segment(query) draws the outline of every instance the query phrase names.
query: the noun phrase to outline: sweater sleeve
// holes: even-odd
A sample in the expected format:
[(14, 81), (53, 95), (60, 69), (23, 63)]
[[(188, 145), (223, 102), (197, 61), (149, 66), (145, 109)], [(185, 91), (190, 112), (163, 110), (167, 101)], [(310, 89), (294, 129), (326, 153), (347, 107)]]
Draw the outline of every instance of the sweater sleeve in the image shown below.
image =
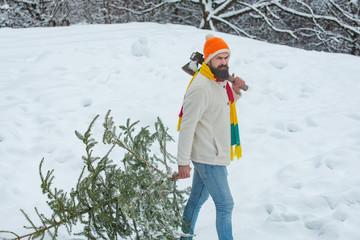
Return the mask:
[(184, 99), (183, 106), (183, 113), (178, 142), (178, 146), (177, 161), (178, 165), (189, 165), (191, 161), (190, 157), (191, 155), (192, 148), (196, 127), (201, 118), (203, 114), (206, 110), (209, 104), (210, 99), (210, 95), (205, 87), (195, 87), (189, 89), (186, 94)]
[(235, 103), (236, 102), (242, 97), (242, 95), (241, 91), (238, 93), (237, 93), (232, 89), (234, 88), (231, 88), (233, 93)]

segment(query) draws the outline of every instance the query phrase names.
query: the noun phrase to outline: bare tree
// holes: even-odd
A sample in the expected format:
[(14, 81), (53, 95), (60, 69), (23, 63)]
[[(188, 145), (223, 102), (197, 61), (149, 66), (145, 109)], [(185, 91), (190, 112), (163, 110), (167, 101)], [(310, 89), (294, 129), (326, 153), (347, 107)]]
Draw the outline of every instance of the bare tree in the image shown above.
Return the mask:
[(323, 50), (333, 52), (339, 52), (360, 55), (360, 47), (359, 38), (360, 30), (359, 5), (358, 0), (324, 0), (320, 1), (302, 0), (159, 0), (153, 1), (137, 0), (130, 3), (124, 3), (113, 6), (117, 11), (118, 15), (128, 14), (130, 20), (145, 21), (164, 22), (166, 18), (169, 22), (194, 25), (200, 28), (236, 34), (246, 37), (308, 49)]
[(0, 9), (3, 8), (6, 13), (6, 17), (0, 18), (0, 26), (15, 27), (31, 27), (54, 26), (59, 26), (70, 25), (70, 17), (69, 17), (72, 12), (74, 2), (70, 0), (50, 1), (48, 0), (5, 0), (2, 5), (0, 1)]
[(311, 44), (316, 45), (320, 45), (327, 50), (331, 52), (343, 52), (358, 55), (360, 54), (360, 44), (359, 40), (360, 32), (359, 4), (355, 1), (343, 1), (325, 0), (321, 2), (320, 7), (315, 7), (311, 5), (311, 1), (296, 1), (300, 8), (291, 8), (280, 2), (276, 2), (275, 6), (279, 8), (282, 12), (293, 15), (298, 19), (297, 23), (304, 21), (305, 25), (292, 28), (294, 33), (301, 38), (310, 40)]
[(289, 44), (305, 48), (325, 50), (333, 52), (343, 52), (358, 55), (360, 54), (359, 38), (360, 32), (359, 4), (357, 0), (348, 1), (342, 0), (325, 0), (321, 1), (301, 0), (192, 0), (191, 3), (199, 5), (203, 17), (200, 26), (200, 28), (230, 32), (247, 37), (285, 44)]
[(359, 0), (321, 0), (317, 1), (307, 0), (131, 0), (5, 0), (0, 0), (0, 10), (3, 16), (0, 20), (0, 26), (24, 27), (33, 26), (55, 26), (81, 22), (95, 24), (99, 23), (104, 24), (131, 22), (146, 22), (173, 23), (197, 26), (201, 28), (225, 32), (256, 39), (308, 49), (346, 53), (360, 56), (360, 5)]

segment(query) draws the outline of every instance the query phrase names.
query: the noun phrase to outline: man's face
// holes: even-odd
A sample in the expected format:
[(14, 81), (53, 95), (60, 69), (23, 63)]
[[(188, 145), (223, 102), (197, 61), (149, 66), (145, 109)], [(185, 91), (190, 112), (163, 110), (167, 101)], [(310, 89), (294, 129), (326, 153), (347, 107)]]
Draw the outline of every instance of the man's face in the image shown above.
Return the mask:
[(212, 72), (215, 76), (216, 77), (220, 79), (228, 79), (229, 75), (228, 68), (229, 70), (228, 64), (230, 55), (227, 53), (221, 53), (217, 55), (209, 62), (209, 66)]

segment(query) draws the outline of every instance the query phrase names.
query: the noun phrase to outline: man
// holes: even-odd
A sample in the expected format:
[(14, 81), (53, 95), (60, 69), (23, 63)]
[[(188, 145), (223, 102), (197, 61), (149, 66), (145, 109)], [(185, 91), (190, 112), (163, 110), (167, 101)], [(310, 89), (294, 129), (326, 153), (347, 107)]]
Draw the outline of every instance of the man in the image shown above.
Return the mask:
[[(183, 240), (192, 240), (195, 225), (201, 206), (211, 195), (216, 207), (216, 227), (219, 240), (233, 240), (231, 218), (234, 202), (228, 184), (226, 166), (230, 164), (230, 160), (234, 155), (231, 139), (235, 134), (239, 140), (234, 102), (241, 97), (240, 87), (246, 83), (237, 76), (231, 88), (227, 80), (229, 76), (228, 65), (231, 51), (224, 40), (207, 34), (204, 48), (204, 62), (199, 70), (190, 83), (185, 95), (179, 121), (179, 128), (178, 153), (177, 157), (179, 177), (181, 179), (190, 177), (190, 162), (192, 161), (194, 168), (192, 188), (183, 216), (184, 223), (182, 229), (186, 236), (179, 238)], [(240, 157), (241, 151), (235, 150), (235, 156)], [(236, 122), (236, 128), (230, 124)]]

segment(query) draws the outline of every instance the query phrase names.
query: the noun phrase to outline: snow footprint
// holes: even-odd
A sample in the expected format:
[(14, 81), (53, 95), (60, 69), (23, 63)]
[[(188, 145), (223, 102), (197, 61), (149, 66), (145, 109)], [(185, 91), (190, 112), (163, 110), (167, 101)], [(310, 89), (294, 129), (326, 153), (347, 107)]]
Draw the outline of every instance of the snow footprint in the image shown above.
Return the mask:
[(313, 88), (308, 85), (308, 83), (302, 82), (301, 90), (301, 94), (298, 96), (301, 98), (310, 98), (313, 93), (315, 92)]
[(288, 132), (292, 133), (299, 132), (303, 130), (299, 125), (292, 123), (288, 123), (290, 124), (287, 124), (286, 128)]
[(277, 69), (281, 70), (288, 66), (288, 64), (286, 63), (274, 60), (273, 60), (268, 63)]
[(305, 119), (307, 127), (318, 127), (318, 125), (312, 118), (308, 117)]
[(256, 134), (263, 134), (267, 133), (267, 129), (265, 128), (254, 128), (250, 130), (251, 133)]
[(10, 95), (8, 95), (8, 97), (7, 95), (5, 99), (9, 101), (17, 100), (17, 97)]
[(323, 228), (324, 222), (320, 220), (315, 220), (311, 221), (306, 221), (304, 224), (307, 229), (317, 231), (322, 232), (321, 229)]
[(265, 209), (266, 211), (269, 215), (269, 220), (277, 222), (290, 222), (299, 221), (300, 219), (296, 214), (289, 211), (285, 206), (278, 204), (273, 204), (269, 203), (265, 205)]
[(355, 146), (358, 145), (360, 145), (360, 130), (355, 130), (347, 134), (348, 138), (353, 140), (355, 144)]
[(359, 121), (360, 121), (360, 115), (356, 113), (350, 113), (352, 114), (348, 114), (347, 116), (352, 119)]
[(92, 99), (88, 98), (82, 100), (82, 105), (84, 108), (89, 107), (91, 106), (93, 102)]
[(278, 92), (278, 93), (275, 94), (276, 97), (281, 101), (287, 101), (289, 98), (286, 94)]
[(37, 62), (45, 58), (50, 55), (50, 51), (44, 51), (40, 53), (40, 54), (26, 58), (24, 61), (27, 62)]
[(273, 132), (269, 134), (271, 135), (269, 136), (273, 136), (272, 137), (280, 140), (283, 139), (289, 139), (289, 137), (281, 133), (277, 132)]
[(336, 220), (340, 222), (345, 222), (347, 220), (348, 216), (347, 212), (346, 212), (343, 210), (339, 209), (335, 211), (332, 215), (332, 217)]
[[(274, 125), (275, 129), (282, 131), (280, 132), (285, 132), (294, 133), (303, 131), (302, 127), (300, 125), (293, 123), (287, 123), (279, 122)], [(280, 134), (275, 135), (273, 136), (277, 136)], [(287, 138), (284, 136), (283, 136), (283, 137)]]

